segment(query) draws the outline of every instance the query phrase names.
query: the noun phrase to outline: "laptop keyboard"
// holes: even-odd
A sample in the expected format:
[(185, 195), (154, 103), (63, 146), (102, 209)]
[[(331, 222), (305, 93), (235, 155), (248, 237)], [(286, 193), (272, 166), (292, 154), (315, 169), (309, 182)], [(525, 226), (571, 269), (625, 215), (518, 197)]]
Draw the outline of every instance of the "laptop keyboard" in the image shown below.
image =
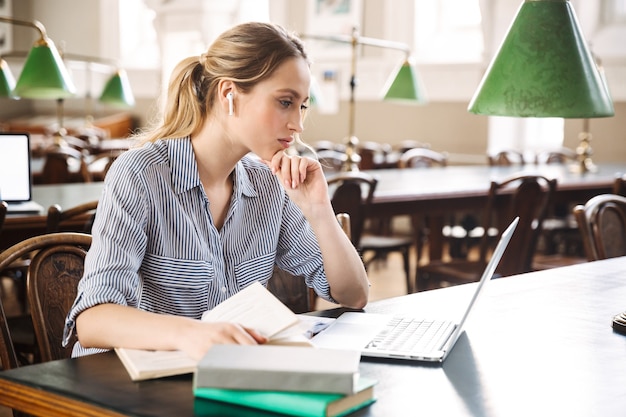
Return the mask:
[(408, 352), (427, 352), (440, 350), (450, 334), (454, 329), (454, 323), (449, 321), (437, 320), (423, 320), (397, 317), (391, 320), (365, 348), (385, 351)]

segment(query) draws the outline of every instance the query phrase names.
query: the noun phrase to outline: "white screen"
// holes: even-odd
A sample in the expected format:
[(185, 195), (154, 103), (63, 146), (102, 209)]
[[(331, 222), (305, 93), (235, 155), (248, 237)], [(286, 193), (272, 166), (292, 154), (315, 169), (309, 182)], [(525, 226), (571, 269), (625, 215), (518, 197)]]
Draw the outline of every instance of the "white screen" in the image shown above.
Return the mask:
[(2, 133), (0, 136), (0, 199), (7, 201), (26, 201), (30, 200), (30, 159), (29, 138), (27, 134)]

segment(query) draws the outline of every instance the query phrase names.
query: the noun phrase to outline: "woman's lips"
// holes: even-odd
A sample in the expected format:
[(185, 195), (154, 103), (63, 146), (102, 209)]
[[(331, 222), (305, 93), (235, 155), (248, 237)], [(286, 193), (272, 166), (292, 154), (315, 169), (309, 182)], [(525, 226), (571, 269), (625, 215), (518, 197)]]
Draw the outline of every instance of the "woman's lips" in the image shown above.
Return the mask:
[(280, 142), (282, 147), (285, 149), (289, 148), (293, 140), (294, 139), (290, 138), (288, 139), (279, 139), (279, 143)]

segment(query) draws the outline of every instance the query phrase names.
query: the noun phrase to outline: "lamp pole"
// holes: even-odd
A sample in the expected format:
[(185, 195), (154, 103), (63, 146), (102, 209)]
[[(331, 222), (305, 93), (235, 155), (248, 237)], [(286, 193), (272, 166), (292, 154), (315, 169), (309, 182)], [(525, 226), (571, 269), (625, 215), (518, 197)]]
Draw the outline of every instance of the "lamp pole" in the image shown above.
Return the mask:
[(346, 171), (358, 171), (358, 167), (361, 159), (357, 149), (359, 141), (355, 133), (355, 93), (357, 82), (356, 72), (357, 70), (357, 55), (356, 50), (359, 37), (357, 28), (353, 27), (352, 31), (351, 46), (351, 68), (350, 85), (349, 108), (349, 127), (346, 148), (346, 158), (343, 169)]
[(357, 27), (353, 27), (351, 35), (325, 35), (301, 34), (300, 37), (305, 38), (342, 43), (346, 43), (351, 45), (350, 88), (349, 104), (348, 133), (346, 140), (346, 157), (343, 167), (343, 171), (358, 171), (358, 167), (361, 159), (357, 149), (359, 140), (355, 133), (355, 112), (356, 106), (355, 97), (356, 87), (358, 83), (357, 76), (357, 46), (362, 45), (399, 50), (405, 52), (407, 59), (411, 51), (409, 46), (405, 43), (390, 41), (367, 37), (360, 36)]

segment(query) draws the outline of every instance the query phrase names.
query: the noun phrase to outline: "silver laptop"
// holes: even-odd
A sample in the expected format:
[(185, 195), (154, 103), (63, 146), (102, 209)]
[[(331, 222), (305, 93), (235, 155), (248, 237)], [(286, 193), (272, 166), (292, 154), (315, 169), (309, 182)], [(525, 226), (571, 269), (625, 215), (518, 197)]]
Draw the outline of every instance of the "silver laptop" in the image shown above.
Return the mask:
[(30, 138), (28, 133), (0, 132), (0, 199), (8, 203), (8, 214), (19, 213), (27, 214), (30, 213), (39, 213), (43, 212), (43, 207), (32, 199), (32, 178), (31, 167)]
[(417, 317), (400, 317), (395, 315), (360, 312), (345, 312), (327, 328), (311, 339), (316, 347), (360, 350), (362, 356), (437, 362), (443, 362), (463, 332), (465, 323), (479, 296), (484, 290), (486, 284), (492, 277), (520, 219), (516, 217), (503, 233), (485, 270), (472, 296), (459, 319), (455, 320)]

